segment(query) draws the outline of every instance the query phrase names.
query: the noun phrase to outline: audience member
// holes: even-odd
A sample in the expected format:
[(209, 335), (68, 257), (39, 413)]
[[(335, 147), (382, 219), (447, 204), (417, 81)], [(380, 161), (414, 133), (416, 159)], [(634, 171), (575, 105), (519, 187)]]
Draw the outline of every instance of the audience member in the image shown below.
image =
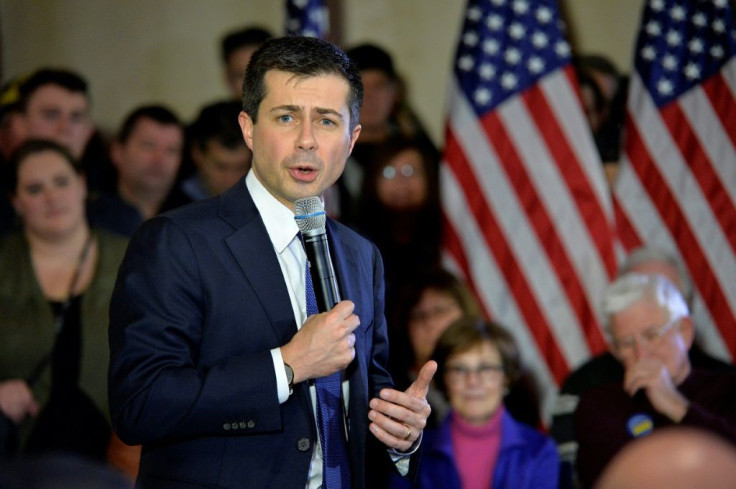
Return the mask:
[(181, 190), (190, 200), (194, 201), (220, 194), (244, 177), (250, 166), (252, 154), (243, 139), (237, 117), (242, 109), (240, 101), (227, 101), (212, 104), (204, 107), (188, 130), (189, 148), (191, 158), (196, 168), (196, 172), (181, 183)]
[(23, 114), (22, 120), (27, 138), (39, 138), (52, 140), (66, 147), (75, 159), (80, 160), (94, 129), (89, 116), (90, 104), (87, 82), (79, 75), (71, 71), (60, 69), (43, 68), (32, 74), (20, 87), (20, 103)]
[(621, 75), (613, 62), (604, 56), (597, 54), (589, 54), (575, 57), (575, 66), (581, 91), (583, 104), (599, 155), (603, 163), (606, 176), (610, 186), (614, 184), (618, 169), (628, 91), (628, 77)]
[(9, 81), (0, 88), (0, 235), (4, 234), (17, 227), (17, 220), (9, 199), (10, 188), (9, 167), (8, 162), (13, 152), (22, 142), (25, 138), (24, 132), (23, 115), (19, 102), (20, 98), (19, 87), (24, 79), (19, 77)]
[(437, 385), (446, 393), (452, 408), (439, 428), (426, 430), (423, 443), (423, 457), (415, 482), (392, 480), (391, 488), (410, 487), (421, 489), (439, 488), (448, 489), (469, 487), (503, 489), (541, 489), (557, 487), (559, 462), (554, 442), (535, 429), (517, 421), (508, 413), (503, 403), (504, 393), (515, 380), (521, 369), (519, 353), (512, 336), (499, 325), (474, 318), (464, 317), (455, 322), (442, 333), (432, 357), (438, 364)]
[(394, 67), (393, 61), (388, 52), (375, 44), (360, 44), (347, 51), (349, 56), (359, 69), (365, 88), (365, 101), (360, 121), (362, 129), (359, 137), (347, 162), (345, 171), (336, 188), (329, 189), (337, 193), (337, 197), (333, 194), (326, 197), (327, 206), (331, 206), (330, 196), (339, 203), (331, 209), (345, 224), (352, 225), (355, 219), (361, 195), (364, 175), (376, 158), (376, 153), (385, 142), (396, 137), (404, 137), (417, 140), (429, 150), (432, 160), (438, 160), (439, 154), (419, 120), (410, 108), (406, 100), (404, 83)]
[(161, 212), (180, 205), (189, 201), (174, 184), (181, 161), (183, 149), (184, 130), (177, 116), (166, 107), (159, 105), (144, 105), (133, 110), (124, 120), (118, 136), (112, 146), (112, 160), (118, 174), (117, 183), (117, 192), (97, 195), (90, 203), (89, 210), (90, 220), (94, 225), (129, 237), (142, 222)]
[(622, 275), (608, 287), (604, 295), (603, 310), (611, 338), (609, 349), (624, 368), (623, 382), (614, 381), (589, 389), (582, 394), (574, 418), (574, 427), (578, 445), (576, 467), (582, 487), (592, 487), (606, 465), (619, 450), (631, 440), (665, 426), (679, 425), (702, 427), (736, 442), (736, 374), (732, 371), (718, 371), (693, 368), (688, 356), (695, 335), (687, 304), (677, 287), (662, 275), (630, 272)]
[[(610, 382), (623, 382), (624, 370), (621, 364), (609, 350), (592, 358), (571, 372), (561, 386), (551, 424), (550, 432), (557, 442), (563, 464), (561, 472), (564, 488), (575, 484), (574, 465), (577, 449), (573, 424), (573, 416), (581, 395), (590, 388)], [(693, 288), (687, 272), (681, 263), (670, 254), (660, 249), (651, 247), (642, 247), (631, 252), (620, 268), (619, 276), (628, 272), (651, 273), (658, 273), (669, 279), (678, 289), (689, 306), (692, 300)], [(696, 368), (713, 370), (734, 370), (732, 365), (710, 356), (699, 347), (696, 333), (696, 341), (689, 350), (690, 363)]]
[(594, 489), (732, 489), (736, 481), (736, 448), (724, 440), (706, 431), (693, 428), (673, 427), (659, 430), (651, 435), (632, 442), (615, 457), (605, 471)]
[(252, 55), (262, 43), (273, 36), (270, 31), (260, 27), (250, 26), (232, 31), (226, 34), (221, 41), (221, 57), (223, 62), (225, 81), (231, 95), (234, 100), (241, 101), (242, 97), (243, 82), (245, 70)]
[(26, 77), (16, 77), (3, 85), (0, 89), (0, 160), (4, 169), (13, 152), (22, 142), (25, 138), (25, 127), (22, 108), (20, 102), (20, 86)]
[(111, 431), (107, 405), (107, 376), (105, 367), (108, 362), (107, 330), (108, 306), (118, 267), (125, 251), (126, 240), (90, 228), (85, 215), (85, 200), (87, 192), (81, 166), (65, 148), (51, 141), (28, 140), (16, 152), (11, 163), (12, 202), (22, 222), (22, 230), (4, 237), (0, 245), (0, 406), (6, 437), (0, 444), (7, 452), (27, 454), (50, 451), (65, 451), (103, 460)]
[(619, 89), (619, 85), (621, 78), (620, 72), (611, 59), (604, 55), (596, 53), (579, 55), (575, 59), (575, 63), (580, 69), (585, 71), (594, 79), (600, 90), (607, 104), (608, 105)]
[(102, 137), (96, 130), (90, 118), (90, 97), (87, 81), (80, 75), (70, 70), (51, 68), (41, 68), (30, 75), (19, 87), (20, 97), (19, 102), (22, 112), (23, 135), (28, 138), (52, 140), (66, 147), (76, 159), (80, 161), (85, 172), (88, 189), (92, 192), (111, 188), (114, 180), (114, 173), (107, 155), (107, 147)]
[[(441, 268), (431, 268), (414, 275), (398, 295), (397, 307), (390, 318), (390, 371), (398, 388), (405, 388), (413, 382), (422, 366), (430, 359), (438, 338), (450, 324), (461, 317), (481, 317), (481, 311), (474, 297), (462, 280), (450, 272)], [(444, 418), (449, 408), (449, 404), (443, 394), (431, 385), (427, 397), (432, 409), (428, 425), (435, 425)]]
[(439, 192), (438, 163), (431, 150), (417, 141), (403, 138), (394, 138), (385, 142), (375, 154), (373, 163), (367, 167), (357, 220), (354, 227), (374, 242), (380, 250), (385, 264), (387, 306), (390, 315), (393, 306), (393, 300), (405, 281), (422, 270), (439, 264), (442, 222)]
[(0, 464), (0, 486), (4, 489), (131, 489), (132, 485), (128, 479), (102, 463), (64, 454), (54, 454), (32, 457), (25, 457)]

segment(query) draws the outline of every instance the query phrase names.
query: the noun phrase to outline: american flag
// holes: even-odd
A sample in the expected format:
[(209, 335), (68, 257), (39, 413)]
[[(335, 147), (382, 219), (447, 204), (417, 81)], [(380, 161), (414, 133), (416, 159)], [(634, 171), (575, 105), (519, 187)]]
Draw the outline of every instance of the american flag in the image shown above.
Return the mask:
[(655, 245), (678, 254), (687, 266), (697, 290), (693, 314), (700, 339), (706, 349), (724, 358), (736, 358), (736, 33), (732, 8), (728, 0), (649, 0), (645, 6), (636, 49), (627, 108), (625, 152), (614, 191), (616, 214), (622, 242), (629, 249), (641, 244)]
[(329, 29), (329, 22), (328, 9), (323, 0), (286, 0), (286, 34), (318, 38), (325, 39)]
[(446, 253), (449, 264), (466, 277), (489, 314), (512, 331), (521, 348), (523, 360), (536, 375), (542, 394), (543, 415), (548, 419), (557, 389), (572, 367), (605, 348), (599, 309), (602, 290), (616, 272), (614, 244), (614, 214), (602, 167), (582, 107), (571, 60), (571, 49), (565, 37), (557, 5), (553, 0), (469, 0), (451, 78), (444, 158), (441, 169), (443, 207), (446, 219)]

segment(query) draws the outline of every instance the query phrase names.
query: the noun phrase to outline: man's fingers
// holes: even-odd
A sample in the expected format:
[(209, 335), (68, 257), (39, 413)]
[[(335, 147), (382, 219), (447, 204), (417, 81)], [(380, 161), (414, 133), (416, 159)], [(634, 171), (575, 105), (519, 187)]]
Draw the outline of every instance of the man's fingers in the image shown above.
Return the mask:
[(417, 398), (426, 399), (429, 386), (438, 368), (436, 361), (429, 360), (422, 368), (419, 373), (417, 378), (405, 392)]
[(345, 319), (349, 317), (354, 312), (355, 305), (352, 301), (348, 300), (342, 300), (335, 305), (331, 310), (338, 314), (341, 319)]

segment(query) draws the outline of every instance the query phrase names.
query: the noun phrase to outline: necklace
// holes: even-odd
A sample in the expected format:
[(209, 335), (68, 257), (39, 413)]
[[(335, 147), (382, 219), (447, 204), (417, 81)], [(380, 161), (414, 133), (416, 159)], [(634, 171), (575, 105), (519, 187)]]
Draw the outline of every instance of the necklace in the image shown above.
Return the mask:
[(93, 240), (93, 234), (90, 232), (83, 248), (78, 257), (76, 266), (70, 282), (69, 290), (54, 319), (54, 328), (56, 335), (62, 329), (65, 315), (71, 303), (72, 298), (81, 276), (82, 270), (90, 251)]
[[(63, 328), (66, 314), (71, 304), (73, 295), (81, 276), (82, 270), (91, 249), (94, 238), (91, 232), (90, 232), (83, 248), (78, 257), (76, 266), (70, 282), (69, 290), (65, 299), (61, 304), (54, 316), (54, 335), (56, 339)], [(31, 386), (39, 379), (44, 369), (52, 357), (53, 350), (44, 355), (26, 379), (27, 384)]]

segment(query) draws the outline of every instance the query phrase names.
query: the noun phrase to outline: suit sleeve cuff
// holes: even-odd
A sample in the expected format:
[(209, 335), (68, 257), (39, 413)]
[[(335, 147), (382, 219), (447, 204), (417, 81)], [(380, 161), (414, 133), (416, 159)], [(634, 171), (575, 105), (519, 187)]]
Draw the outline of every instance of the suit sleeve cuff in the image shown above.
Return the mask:
[(392, 448), (388, 448), (388, 452), (400, 475), (405, 476), (409, 473), (409, 465), (411, 456), (419, 449), (423, 436), (423, 431), (418, 438), (410, 448), (405, 453)]

